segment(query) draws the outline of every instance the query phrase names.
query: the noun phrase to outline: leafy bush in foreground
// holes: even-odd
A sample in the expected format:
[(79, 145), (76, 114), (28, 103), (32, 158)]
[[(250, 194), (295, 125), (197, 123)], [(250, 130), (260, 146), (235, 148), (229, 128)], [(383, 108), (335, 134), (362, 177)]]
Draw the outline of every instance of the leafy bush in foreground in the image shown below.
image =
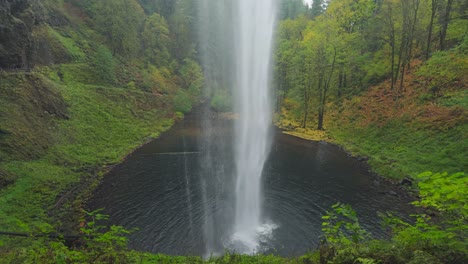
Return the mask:
[(410, 263), (414, 264), (421, 263), (466, 263), (468, 252), (468, 228), (466, 198), (468, 194), (468, 179), (464, 173), (455, 173), (450, 175), (446, 173), (436, 173), (426, 172), (417, 176), (421, 199), (412, 204), (422, 209), (423, 213), (411, 215), (415, 218), (414, 223), (408, 223), (388, 213), (383, 217), (385, 226), (390, 227), (393, 234), (391, 241), (383, 241), (379, 240), (369, 241), (367, 232), (361, 229), (355, 212), (349, 205), (336, 204), (324, 217), (323, 228), (326, 244), (321, 245), (321, 263)]

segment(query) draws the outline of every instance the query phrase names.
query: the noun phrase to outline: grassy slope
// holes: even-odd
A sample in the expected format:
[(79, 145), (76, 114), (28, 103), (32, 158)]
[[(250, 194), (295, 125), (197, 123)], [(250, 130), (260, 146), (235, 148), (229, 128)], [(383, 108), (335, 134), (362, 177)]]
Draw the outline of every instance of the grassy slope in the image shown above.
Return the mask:
[[(92, 54), (99, 45), (91, 36), (97, 35), (84, 24), (71, 24), (53, 28), (42, 26), (36, 30), (36, 37), (47, 40), (52, 59), (68, 62), (49, 66), (38, 66), (31, 72), (0, 72), (0, 146), (0, 231), (35, 233), (52, 232), (71, 227), (62, 222), (72, 222), (78, 228), (78, 219), (61, 219), (80, 208), (86, 198), (86, 191), (96, 183), (107, 165), (118, 163), (133, 149), (171, 127), (174, 121), (173, 110), (165, 106), (168, 99), (163, 95), (156, 96), (152, 93), (143, 91), (137, 88), (120, 88), (110, 84), (102, 85), (95, 73)], [(23, 247), (40, 240), (20, 238), (16, 239), (0, 236), (0, 255), (14, 247)], [(85, 188), (80, 193), (68, 193), (74, 188), (85, 183)]]
[[(16, 111), (9, 111), (10, 106), (1, 113), (11, 122), (16, 114), (24, 115), (28, 120), (35, 120), (34, 123), (16, 123), (9, 124), (22, 133), (9, 136), (12, 142), (21, 142), (27, 146), (16, 155), (24, 155), (21, 159), (5, 160), (0, 165), (1, 170), (16, 179), (13, 183), (0, 191), (0, 230), (29, 232), (43, 230), (47, 224), (56, 225), (47, 214), (58, 195), (80, 181), (82, 177), (90, 177), (89, 171), (107, 164), (117, 163), (130, 151), (150, 138), (154, 138), (171, 126), (173, 121), (162, 111), (158, 109), (158, 99), (151, 94), (112, 87), (103, 87), (70, 82), (58, 84), (46, 79), (41, 74), (32, 74), (39, 79), (43, 79), (46, 85), (54, 86), (67, 105), (68, 119), (52, 117), (36, 119), (35, 113), (18, 106)], [(32, 141), (22, 137), (42, 129), (34, 124), (38, 122), (42, 126), (53, 125), (47, 142), (37, 145), (37, 138)], [(28, 158), (30, 149), (36, 155), (34, 148), (41, 148), (41, 155), (34, 159)], [(31, 83), (25, 83), (23, 89), (24, 93), (33, 88)], [(15, 105), (14, 101), (10, 105)]]

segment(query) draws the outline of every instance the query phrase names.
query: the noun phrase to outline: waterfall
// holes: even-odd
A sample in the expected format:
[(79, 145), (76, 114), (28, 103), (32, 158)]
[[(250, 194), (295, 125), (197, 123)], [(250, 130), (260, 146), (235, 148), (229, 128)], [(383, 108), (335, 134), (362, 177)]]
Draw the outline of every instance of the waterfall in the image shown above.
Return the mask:
[(238, 0), (237, 7), (235, 35), (236, 45), (236, 88), (234, 89), (236, 110), (240, 114), (235, 126), (235, 133), (236, 183), (235, 195), (236, 199), (235, 209), (234, 239), (238, 240), (244, 244), (248, 251), (255, 251), (258, 243), (258, 231), (262, 225), (262, 197), (261, 178), (264, 164), (269, 153), (270, 139), (269, 131), (271, 124), (271, 110), (269, 89), (270, 81), (270, 66), (276, 10), (274, 0)]
[(187, 154), (186, 149), (187, 151), (186, 144), (186, 139), (184, 135), (182, 136), (183, 144), (183, 152), (184, 166), (185, 186), (185, 190), (187, 198), (188, 217), (189, 219), (189, 235), (192, 236), (193, 228), (193, 209), (191, 196), (191, 192), (190, 188), (191, 188), (190, 178), (190, 174), (188, 168), (188, 161)]
[[(202, 125), (203, 134), (201, 146), (205, 153), (202, 158), (203, 182), (203, 194), (208, 198), (204, 216), (207, 223), (204, 233), (204, 238), (208, 255), (227, 248), (243, 253), (252, 253), (257, 252), (261, 234), (270, 229), (262, 218), (262, 193), (261, 178), (264, 164), (268, 156), (270, 147), (271, 107), (269, 90), (271, 73), (271, 61), (276, 13), (276, 0), (198, 0), (198, 19), (199, 47), (206, 80), (205, 97), (210, 98), (219, 90), (227, 91), (234, 101), (232, 105), (239, 118), (234, 121), (232, 142), (220, 142), (212, 136), (214, 123), (209, 119), (210, 113), (209, 107), (204, 111)], [(222, 144), (232, 144), (233, 154), (222, 155), (220, 149)], [(223, 163), (226, 158), (234, 159), (234, 167), (228, 173)], [(227, 203), (219, 201), (217, 197), (223, 197)], [(217, 233), (223, 234), (221, 238), (213, 237)], [(216, 246), (212, 243), (222, 243)]]

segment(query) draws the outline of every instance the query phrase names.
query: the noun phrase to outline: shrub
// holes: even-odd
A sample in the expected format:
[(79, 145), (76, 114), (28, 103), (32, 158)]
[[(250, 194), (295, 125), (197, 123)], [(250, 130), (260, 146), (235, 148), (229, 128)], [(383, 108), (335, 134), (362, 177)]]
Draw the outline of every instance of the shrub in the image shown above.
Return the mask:
[(219, 111), (225, 111), (223, 112), (232, 111), (231, 95), (225, 90), (215, 90), (215, 91), (210, 103), (211, 107)]
[(97, 50), (94, 62), (95, 69), (97, 74), (101, 80), (105, 83), (107, 83), (111, 84), (115, 82), (114, 63), (114, 61), (112, 53), (104, 46), (100, 46)]
[(175, 108), (176, 111), (180, 112), (185, 113), (189, 112), (192, 108), (192, 104), (189, 96), (184, 90), (180, 89), (176, 92), (176, 93), (173, 100), (173, 104)]

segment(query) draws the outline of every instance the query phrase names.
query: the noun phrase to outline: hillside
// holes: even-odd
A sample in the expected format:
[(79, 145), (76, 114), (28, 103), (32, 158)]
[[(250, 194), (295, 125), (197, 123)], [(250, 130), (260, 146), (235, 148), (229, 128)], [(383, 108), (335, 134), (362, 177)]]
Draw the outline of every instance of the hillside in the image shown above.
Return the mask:
[(292, 113), (295, 106), (294, 100), (285, 103), (278, 124), (288, 133), (302, 137), (328, 141), (342, 146), (352, 154), (368, 162), (372, 170), (384, 176), (398, 180), (405, 178), (413, 178), (423, 171), (447, 171), (451, 173), (467, 170), (466, 160), (467, 134), (467, 81), (468, 63), (466, 54), (457, 50), (438, 53), (427, 62), (413, 61), (411, 70), (406, 73), (405, 88), (401, 93), (391, 89), (391, 79), (374, 86), (357, 96), (350, 96), (340, 101), (335, 100), (327, 104), (325, 131), (318, 131), (310, 127), (304, 129)]
[(327, 5), (320, 5), (321, 1), (316, 1), (316, 12), (301, 14), (292, 19), (285, 19), (279, 25), (277, 50), (275, 54), (275, 73), (277, 122), (290, 133), (301, 134), (309, 138), (330, 140), (344, 147), (353, 154), (368, 161), (373, 170), (386, 177), (397, 179), (413, 177), (424, 171), (455, 172), (466, 170), (466, 141), (467, 81), (468, 63), (467, 58), (466, 5), (460, 1), (423, 2), (419, 1), (332, 1)]
[[(166, 130), (197, 102), (202, 80), (201, 69), (191, 56), (192, 36), (186, 33), (176, 31), (174, 23), (167, 23), (166, 19), (173, 20), (182, 15), (167, 11), (164, 18), (148, 6), (146, 10), (136, 1), (48, 1), (3, 1), (1, 5), (0, 52), (0, 231), (34, 234), (53, 233), (78, 234), (79, 219), (86, 216), (82, 209), (88, 197), (108, 167), (118, 163), (135, 148)], [(48, 241), (41, 238), (29, 239), (1, 236), (0, 241), (0, 256), (7, 255), (20, 262), (30, 258), (28, 251), (23, 252), (18, 249), (44, 245)], [(178, 38), (186, 38), (187, 47), (175, 47), (172, 43), (182, 41)], [(101, 4), (112, 9), (111, 13), (95, 11), (102, 8)], [(179, 19), (177, 28), (184, 30), (181, 26), (184, 21)], [(116, 36), (123, 41), (119, 42), (113, 40)]]

